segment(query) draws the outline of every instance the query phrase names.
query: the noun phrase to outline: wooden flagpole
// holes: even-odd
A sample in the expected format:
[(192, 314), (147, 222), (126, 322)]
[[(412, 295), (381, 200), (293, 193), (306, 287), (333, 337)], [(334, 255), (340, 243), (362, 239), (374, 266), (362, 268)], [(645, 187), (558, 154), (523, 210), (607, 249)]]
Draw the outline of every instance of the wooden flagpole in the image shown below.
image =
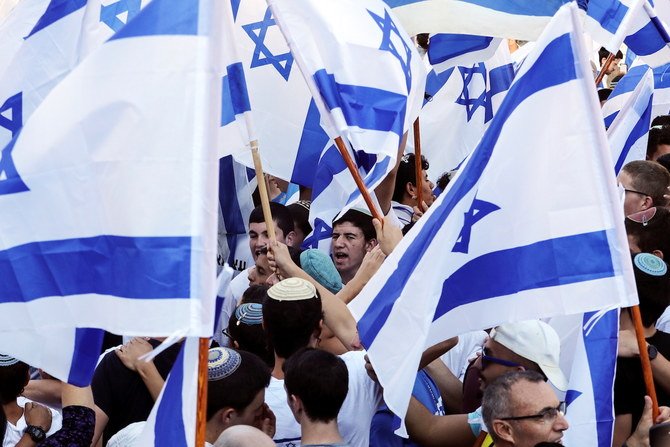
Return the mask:
[(605, 75), (607, 70), (613, 61), (615, 57), (615, 53), (610, 53), (597, 77), (595, 81), (596, 86), (601, 82)]
[(639, 351), (643, 374), (647, 395), (649, 395), (652, 401), (652, 416), (654, 422), (659, 414), (658, 402), (655, 389), (649, 356), (647, 349), (647, 344), (644, 335), (644, 329), (639, 308), (639, 306), (637, 305), (631, 307), (631, 315), (634, 325)]
[(370, 195), (361, 177), (359, 172), (348, 151), (342, 138), (338, 136), (335, 140), (336, 145), (357, 185), (373, 217), (379, 220), (383, 225), (383, 216), (374, 204)]
[(415, 186), (417, 189), (417, 202), (419, 210), (423, 211), (422, 208), (423, 197), (422, 196), (422, 187), (423, 181), (422, 170), (421, 150), (420, 133), (420, 126), (419, 117), (417, 117), (413, 124), (414, 143), (415, 163)]
[(254, 140), (250, 142), (252, 155), (255, 169), (261, 203), (262, 208), (268, 234), (270, 241), (272, 242), (276, 241), (276, 237), (273, 219), (271, 214), (269, 197), (267, 192), (268, 188), (264, 174), (258, 148), (258, 140)]
[(197, 396), (196, 427), (196, 447), (203, 447), (205, 444), (206, 430), (207, 396), (208, 374), (208, 361), (209, 339), (204, 337), (199, 339), (198, 373)]

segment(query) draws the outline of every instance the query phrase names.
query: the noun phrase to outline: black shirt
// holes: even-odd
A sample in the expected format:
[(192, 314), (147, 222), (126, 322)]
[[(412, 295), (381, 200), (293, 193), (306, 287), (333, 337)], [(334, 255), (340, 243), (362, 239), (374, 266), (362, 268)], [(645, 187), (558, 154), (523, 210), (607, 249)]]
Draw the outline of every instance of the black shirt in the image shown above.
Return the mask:
[[(147, 420), (154, 402), (140, 375), (124, 366), (115, 351), (110, 351), (101, 361), (95, 371), (91, 384), (95, 404), (108, 416), (109, 420), (103, 432), (103, 445), (105, 445), (111, 436), (132, 423)], [(166, 379), (178, 355), (181, 343), (172, 346), (160, 354), (154, 359), (154, 363), (161, 376)], [(150, 343), (155, 349), (161, 342), (151, 339)]]

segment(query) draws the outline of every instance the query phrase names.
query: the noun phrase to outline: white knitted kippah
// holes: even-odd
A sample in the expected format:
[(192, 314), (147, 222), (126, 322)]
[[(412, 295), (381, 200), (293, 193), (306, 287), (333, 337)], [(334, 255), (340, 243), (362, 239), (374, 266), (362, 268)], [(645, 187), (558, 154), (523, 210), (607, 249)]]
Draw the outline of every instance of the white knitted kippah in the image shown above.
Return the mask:
[(270, 288), (267, 293), (269, 297), (279, 301), (297, 301), (311, 299), (317, 297), (316, 288), (309, 282), (300, 278), (293, 277), (281, 281)]

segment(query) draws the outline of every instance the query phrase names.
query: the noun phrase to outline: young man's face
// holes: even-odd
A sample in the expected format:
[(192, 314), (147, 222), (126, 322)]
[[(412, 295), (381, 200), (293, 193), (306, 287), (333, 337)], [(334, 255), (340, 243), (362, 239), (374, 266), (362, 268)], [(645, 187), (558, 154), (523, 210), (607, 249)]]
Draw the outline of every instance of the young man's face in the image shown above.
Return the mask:
[[(260, 253), (262, 248), (267, 247), (269, 243), (269, 238), (265, 222), (249, 223), (249, 245), (254, 261), (256, 261)], [(282, 230), (278, 226), (276, 220), (274, 224), (276, 239), (280, 242), (290, 246), (292, 244), (292, 240), (287, 240), (286, 235), (284, 235)]]
[(377, 243), (374, 239), (366, 242), (362, 230), (358, 227), (349, 222), (340, 222), (333, 228), (332, 237), (332, 256), (337, 270), (342, 278), (343, 284), (351, 280), (358, 270), (366, 253), (372, 249)]

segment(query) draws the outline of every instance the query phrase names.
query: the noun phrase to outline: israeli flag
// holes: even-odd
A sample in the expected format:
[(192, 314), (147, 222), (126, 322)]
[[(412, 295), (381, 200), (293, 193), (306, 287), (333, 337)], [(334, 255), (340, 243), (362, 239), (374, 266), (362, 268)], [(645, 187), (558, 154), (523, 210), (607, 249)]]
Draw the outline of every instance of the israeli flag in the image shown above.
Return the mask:
[[(314, 169), (324, 149), (332, 143), (320, 124), (320, 116), (306, 83), (296, 65), (287, 43), (270, 9), (264, 0), (240, 0), (231, 2), (235, 25), (234, 32), (235, 40), (246, 79), (250, 107), (253, 111), (254, 125), (264, 171), (293, 183), (311, 187), (314, 180)], [(235, 153), (236, 160), (252, 168), (254, 168), (250, 151)]]
[(536, 40), (559, 7), (570, 0), (518, 0), (511, 2), (492, 0), (383, 0), (392, 8), (406, 30), (412, 36), (421, 33), (449, 33), (488, 36), (526, 40)]
[[(384, 389), (386, 404), (399, 417), (405, 414), (419, 360), (424, 349), (454, 335), (507, 322), (591, 311), (612, 306), (630, 306), (637, 302), (620, 202), (587, 54), (583, 46), (581, 25), (576, 4), (565, 5), (555, 16), (520, 69), (510, 89), (480, 143), (447, 188), (392, 253), (350, 307), (357, 320), (361, 339)], [(560, 159), (546, 157), (546, 153), (561, 153)], [(547, 121), (562, 125), (546, 126)]]
[[(218, 2), (187, 0), (154, 0), (109, 41), (88, 57), (55, 88), (33, 114), (1, 161), (6, 179), (0, 183), (0, 233), (0, 278), (0, 340), (15, 340), (12, 334), (28, 331), (52, 334), (52, 329), (101, 328), (120, 334), (211, 336), (214, 314), (216, 259), (217, 173), (216, 140), (219, 121), (221, 78), (214, 64), (218, 54), (212, 30), (221, 23), (214, 8)], [(0, 347), (20, 359), (25, 355), (16, 346)], [(52, 365), (36, 364), (49, 372)]]
[(647, 64), (655, 68), (670, 62), (670, 37), (666, 27), (657, 16), (653, 8), (647, 0), (589, 0), (585, 24), (585, 28), (594, 40), (600, 43), (612, 53), (616, 53), (624, 42), (629, 48)]
[[(96, 49), (114, 34), (115, 30), (110, 27), (111, 20), (101, 11), (104, 7), (101, 0), (25, 0), (18, 5), (0, 29), (0, 40), (6, 45), (0, 52), (0, 150), (4, 151), (39, 105), (49, 93), (87, 54)], [(136, 13), (140, 8), (140, 0), (116, 0), (116, 5), (137, 4)], [(125, 19), (132, 18), (134, 14), (125, 14)], [(4, 177), (0, 174), (0, 183)]]
[[(507, 43), (503, 41), (498, 47), (494, 56), (485, 61), (465, 66), (459, 66), (442, 73), (434, 69), (428, 75), (426, 90), (429, 96), (420, 113), (421, 141), (422, 152), (430, 163), (430, 174), (435, 179), (445, 172), (455, 169), (474, 150), (498, 109), (515, 76)], [(414, 151), (414, 138), (408, 138), (408, 151)]]
[[(611, 126), (616, 117), (626, 104), (631, 102), (631, 98), (633, 93), (644, 80), (647, 72), (647, 65), (635, 65), (628, 72), (618, 83), (607, 101), (603, 106), (602, 111), (606, 127)], [(651, 114), (652, 120), (655, 116), (670, 114), (670, 63), (666, 65), (653, 69), (653, 94)]]
[(632, 160), (644, 160), (646, 155), (648, 136), (652, 119), (653, 89), (654, 78), (651, 68), (647, 67), (641, 81), (636, 87), (632, 94), (628, 95), (628, 101), (607, 129), (607, 135), (613, 157), (615, 173), (618, 174), (623, 166)]
[(187, 337), (183, 343), (182, 347), (162, 390), (154, 405), (141, 434), (134, 445), (146, 447), (152, 446), (161, 447), (165, 446), (196, 447), (196, 416), (198, 400), (197, 394), (199, 354), (199, 339), (195, 337)]
[(430, 36), (429, 47), (427, 52), (430, 64), (437, 73), (441, 73), (452, 67), (460, 65), (466, 66), (478, 63), (490, 59), (495, 54), (499, 47), (503, 39), (490, 37), (474, 35), (454, 34), (435, 34)]
[(610, 447), (612, 443), (614, 423), (614, 383), (618, 343), (619, 319), (619, 309), (615, 309), (552, 318), (549, 323), (557, 332), (561, 339), (561, 368), (569, 381), (568, 389), (564, 398), (567, 404), (566, 416), (571, 427), (564, 433), (564, 445)]

